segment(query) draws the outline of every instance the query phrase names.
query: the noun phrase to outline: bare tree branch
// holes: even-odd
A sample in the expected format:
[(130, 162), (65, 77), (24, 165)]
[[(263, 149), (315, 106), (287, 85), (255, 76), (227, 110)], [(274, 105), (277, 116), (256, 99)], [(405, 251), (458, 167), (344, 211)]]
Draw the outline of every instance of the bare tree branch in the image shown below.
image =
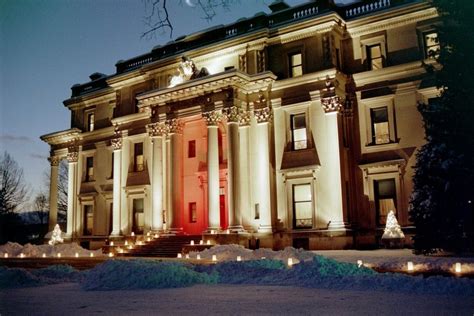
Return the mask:
[(24, 180), (23, 169), (19, 167), (16, 161), (5, 151), (3, 155), (0, 159), (0, 215), (5, 215), (13, 213), (26, 202), (28, 190)]

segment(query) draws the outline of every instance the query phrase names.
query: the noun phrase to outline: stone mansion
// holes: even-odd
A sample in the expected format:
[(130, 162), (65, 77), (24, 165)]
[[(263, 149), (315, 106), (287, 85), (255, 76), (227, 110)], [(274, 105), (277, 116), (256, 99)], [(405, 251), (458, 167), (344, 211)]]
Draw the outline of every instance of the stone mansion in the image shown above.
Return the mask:
[(239, 243), (246, 246), (251, 238), (259, 238), (260, 246), (278, 249), (291, 246), (313, 249), (339, 249), (372, 247), (378, 245), (389, 211), (393, 210), (409, 241), (412, 227), (408, 217), (408, 207), (417, 149), (424, 143), (423, 123), (416, 106), (438, 96), (432, 75), (426, 69), (426, 64), (436, 66), (435, 57), (439, 48), (436, 29), (438, 13), (427, 0), (372, 0), (338, 7), (330, 0), (319, 0), (292, 7), (279, 0), (269, 5), (271, 13), (258, 13), (252, 17), (178, 38), (132, 59), (117, 61), (115, 74), (93, 73), (88, 82), (72, 86), (72, 96), (63, 103), (71, 112), (71, 128), (41, 136), (51, 147), (50, 227), (57, 223), (58, 163), (62, 158), (68, 161), (67, 239), (98, 246), (108, 240), (123, 240), (124, 236), (160, 232), (175, 234), (203, 235), (220, 243)]

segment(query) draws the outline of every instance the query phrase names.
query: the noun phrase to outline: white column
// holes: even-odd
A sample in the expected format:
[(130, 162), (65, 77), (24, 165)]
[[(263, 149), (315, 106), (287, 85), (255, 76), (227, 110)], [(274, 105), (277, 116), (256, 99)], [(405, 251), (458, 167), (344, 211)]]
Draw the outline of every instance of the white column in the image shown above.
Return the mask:
[(174, 119), (169, 121), (169, 129), (170, 139), (169, 146), (170, 154), (169, 167), (170, 174), (169, 178), (170, 184), (170, 188), (171, 208), (169, 214), (170, 217), (169, 222), (169, 227), (172, 232), (177, 233), (182, 232), (183, 229), (182, 224), (182, 197), (183, 193), (182, 186), (182, 145), (181, 141), (182, 125), (178, 120)]
[(269, 123), (271, 119), (271, 110), (268, 106), (254, 111), (257, 122), (257, 140), (256, 171), (256, 175), (255, 179), (259, 192), (256, 192), (257, 200), (259, 203), (260, 223), (258, 231), (261, 232), (272, 232), (271, 204), (270, 173), (269, 139)]
[(218, 230), (220, 226), (219, 187), (219, 163), (218, 140), (218, 127), (217, 125), (221, 118), (220, 112), (216, 111), (208, 112), (203, 115), (206, 121), (208, 134), (207, 139), (207, 144), (208, 148), (207, 157), (208, 181), (208, 230)]
[(76, 208), (75, 209), (76, 199), (76, 192), (77, 194), (76, 186), (77, 180), (76, 182), (77, 172), (78, 152), (77, 151), (73, 152), (69, 152), (67, 155), (68, 165), (68, 194), (67, 217), (67, 226), (66, 235), (68, 238), (72, 238), (74, 231), (74, 220)]
[(57, 223), (58, 209), (58, 168), (60, 160), (59, 157), (53, 156), (48, 158), (51, 164), (50, 181), (50, 185), (49, 204), (50, 208), (49, 213), (49, 231), (52, 231)]
[(116, 237), (121, 236), (121, 202), (122, 180), (122, 173), (121, 175), (122, 167), (122, 138), (113, 139), (111, 143), (113, 148), (113, 159), (113, 202), (112, 225), (112, 231), (111, 236)]
[(152, 140), (152, 175), (151, 179), (152, 187), (152, 230), (157, 231), (163, 230), (163, 218), (162, 214), (163, 204), (163, 189), (162, 191), (163, 183), (163, 137), (166, 128), (164, 124), (155, 123), (147, 126), (149, 134)]
[(240, 143), (240, 165), (241, 167), (239, 188), (240, 198), (240, 207), (242, 219), (242, 224), (245, 229), (250, 229), (252, 220), (252, 209), (250, 191), (250, 176), (249, 153), (249, 140), (250, 118), (249, 113), (247, 110), (244, 115), (246, 116), (241, 118), (241, 125), (239, 129)]
[(342, 187), (341, 160), (340, 145), (341, 141), (340, 128), (340, 112), (343, 108), (338, 97), (335, 92), (335, 88), (329, 78), (326, 83), (326, 87), (322, 92), (321, 104), (325, 113), (326, 122), (327, 152), (327, 157), (326, 166), (327, 171), (331, 176), (328, 185), (330, 189), (328, 191), (328, 208), (330, 211), (330, 221), (328, 229), (333, 230), (344, 230), (349, 227), (344, 214)]
[(241, 211), (240, 190), (240, 175), (241, 171), (240, 158), (240, 143), (239, 134), (240, 108), (233, 106), (228, 108), (226, 113), (227, 121), (227, 137), (228, 143), (227, 147), (228, 153), (227, 157), (228, 163), (228, 193), (229, 199), (229, 229), (234, 232), (243, 231)]

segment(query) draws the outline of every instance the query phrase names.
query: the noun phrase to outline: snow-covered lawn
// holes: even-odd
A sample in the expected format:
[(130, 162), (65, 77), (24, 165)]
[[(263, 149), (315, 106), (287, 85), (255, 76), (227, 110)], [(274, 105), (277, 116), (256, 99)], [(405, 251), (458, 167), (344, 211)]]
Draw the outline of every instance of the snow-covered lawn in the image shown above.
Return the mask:
[[(252, 251), (236, 245), (222, 245), (196, 253), (191, 253), (189, 258), (194, 259), (199, 255), (202, 260), (216, 258), (217, 264), (193, 264), (187, 259), (163, 262), (154, 259), (108, 260), (89, 270), (79, 271), (67, 266), (52, 266), (45, 269), (29, 270), (0, 267), (0, 314), (89, 314), (94, 313), (119, 314), (141, 313), (180, 314), (216, 314), (220, 313), (259, 314), (309, 314), (314, 313), (345, 314), (359, 314), (452, 313), (467, 313), (471, 315), (474, 311), (474, 279), (436, 276), (427, 278), (390, 273), (382, 274), (356, 264), (358, 259), (371, 266), (404, 269), (407, 261), (412, 261), (416, 268), (449, 269), (456, 262), (462, 262), (464, 271), (474, 266), (474, 258), (426, 257), (413, 255), (410, 250), (342, 251), (320, 251), (312, 252), (288, 248), (282, 251), (263, 249)], [(79, 251), (78, 246), (70, 245), (70, 252)], [(289, 257), (295, 265), (288, 267)], [(69, 251), (64, 244), (62, 251)], [(236, 261), (238, 255), (242, 261)]]

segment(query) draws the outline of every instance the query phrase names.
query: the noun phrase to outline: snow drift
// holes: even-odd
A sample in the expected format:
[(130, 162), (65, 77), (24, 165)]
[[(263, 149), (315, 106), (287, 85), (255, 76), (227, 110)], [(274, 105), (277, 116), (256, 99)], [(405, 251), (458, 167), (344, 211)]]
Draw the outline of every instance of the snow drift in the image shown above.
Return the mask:
[(91, 253), (96, 257), (105, 256), (100, 249), (93, 251), (85, 249), (80, 246), (76, 243), (58, 244), (53, 246), (48, 244), (38, 245), (27, 244), (23, 246), (23, 245), (17, 243), (9, 242), (3, 245), (0, 245), (0, 257), (3, 257), (6, 252), (9, 257), (19, 257), (22, 252), (26, 257), (42, 257), (44, 253), (48, 257), (56, 257), (60, 252), (62, 257), (75, 257), (76, 252), (80, 257), (89, 257)]

